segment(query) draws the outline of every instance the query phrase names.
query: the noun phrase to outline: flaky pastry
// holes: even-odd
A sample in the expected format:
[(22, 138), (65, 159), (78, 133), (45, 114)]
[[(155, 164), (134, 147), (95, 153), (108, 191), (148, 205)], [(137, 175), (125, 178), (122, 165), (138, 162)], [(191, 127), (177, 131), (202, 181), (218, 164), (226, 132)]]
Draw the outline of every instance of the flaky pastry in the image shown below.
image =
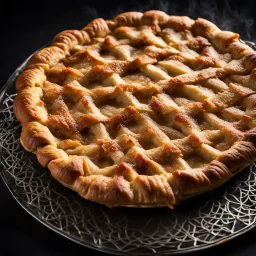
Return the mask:
[(222, 184), (256, 159), (256, 92), (256, 51), (239, 41), (239, 34), (221, 30), (211, 22), (201, 18), (194, 21), (188, 17), (170, 16), (160, 11), (148, 11), (144, 13), (134, 12), (122, 13), (111, 20), (95, 19), (81, 30), (67, 30), (56, 35), (51, 45), (34, 54), (27, 63), (26, 70), (17, 78), (16, 87), (18, 92), (14, 104), (15, 115), (22, 124), (21, 143), (26, 150), (35, 153), (40, 164), (49, 169), (53, 177), (66, 186), (76, 191), (84, 198), (111, 206), (125, 206), (142, 207), (173, 206), (186, 199), (210, 190)]

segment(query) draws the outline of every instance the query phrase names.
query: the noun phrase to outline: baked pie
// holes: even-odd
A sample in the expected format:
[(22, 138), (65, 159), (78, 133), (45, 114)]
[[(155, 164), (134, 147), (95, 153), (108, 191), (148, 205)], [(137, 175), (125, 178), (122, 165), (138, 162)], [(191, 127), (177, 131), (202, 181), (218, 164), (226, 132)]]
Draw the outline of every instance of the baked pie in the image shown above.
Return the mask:
[(23, 125), (20, 141), (26, 150), (35, 153), (41, 165), (49, 168), (52, 176), (64, 185), (76, 191), (84, 198), (111, 206), (153, 207), (162, 206), (172, 207), (184, 200), (214, 188), (222, 184), (256, 159), (256, 68), (256, 52), (248, 46), (240, 42), (238, 34), (221, 30), (211, 22), (201, 18), (194, 21), (188, 17), (170, 16), (160, 11), (148, 11), (144, 13), (134, 12), (122, 13), (111, 20), (95, 19), (81, 30), (67, 30), (56, 35), (51, 45), (34, 54), (27, 63), (26, 70), (17, 78), (16, 87), (18, 92), (14, 104), (15, 115)]

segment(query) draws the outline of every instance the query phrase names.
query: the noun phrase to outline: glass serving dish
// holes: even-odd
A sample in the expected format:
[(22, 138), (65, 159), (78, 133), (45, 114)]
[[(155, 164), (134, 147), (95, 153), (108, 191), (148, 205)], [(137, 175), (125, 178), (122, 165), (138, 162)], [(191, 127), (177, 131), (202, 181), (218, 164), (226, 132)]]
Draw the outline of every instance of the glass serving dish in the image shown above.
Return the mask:
[[(23, 71), (27, 61), (25, 61), (12, 75), (2, 89), (0, 95), (0, 135), (1, 163), (0, 174), (13, 196), (24, 209), (43, 224), (60, 234), (80, 244), (101, 251), (121, 255), (154, 255), (174, 254), (198, 250), (216, 245), (242, 234), (255, 226), (256, 220), (256, 165), (252, 164), (221, 187), (185, 202), (177, 206), (172, 210), (167, 207), (151, 209), (138, 209), (119, 207), (111, 209), (106, 206), (91, 202), (82, 198), (75, 192), (63, 186), (53, 178), (48, 170), (40, 165), (34, 155), (25, 151), (19, 143), (19, 138), (22, 127), (15, 117), (13, 111), (13, 102), (15, 95), (15, 81), (19, 74)], [(246, 42), (249, 46), (254, 47), (254, 43)]]

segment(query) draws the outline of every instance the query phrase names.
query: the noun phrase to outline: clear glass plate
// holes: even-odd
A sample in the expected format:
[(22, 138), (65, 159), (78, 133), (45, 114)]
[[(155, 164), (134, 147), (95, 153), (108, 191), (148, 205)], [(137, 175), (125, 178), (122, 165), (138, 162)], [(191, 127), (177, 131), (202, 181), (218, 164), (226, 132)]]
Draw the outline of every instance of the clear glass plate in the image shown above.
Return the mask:
[[(13, 100), (15, 96), (15, 80), (25, 67), (26, 60), (13, 74), (2, 89), (0, 96), (0, 104), (1, 108), (0, 117), (1, 176), (14, 197), (24, 209), (46, 226), (66, 237), (85, 246), (98, 250), (114, 254), (130, 255), (173, 254), (197, 250), (213, 246), (240, 235), (255, 226), (256, 218), (256, 165), (252, 164), (231, 180), (219, 188), (187, 201), (179, 205), (173, 210), (166, 207), (153, 209), (138, 209), (117, 207), (112, 209), (105, 206), (82, 199), (79, 195), (62, 185), (51, 177), (50, 172), (45, 168), (41, 167), (34, 155), (25, 151), (19, 143), (19, 137), (22, 127), (13, 114)], [(246, 42), (252, 46), (251, 42)]]

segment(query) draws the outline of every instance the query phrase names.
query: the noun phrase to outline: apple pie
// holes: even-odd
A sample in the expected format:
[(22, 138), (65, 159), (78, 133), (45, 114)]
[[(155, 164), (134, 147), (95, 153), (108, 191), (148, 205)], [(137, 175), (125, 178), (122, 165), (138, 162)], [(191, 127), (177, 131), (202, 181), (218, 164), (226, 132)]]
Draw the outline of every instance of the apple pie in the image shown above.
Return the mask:
[(17, 78), (16, 86), (18, 93), (14, 102), (14, 113), (22, 124), (21, 143), (27, 151), (35, 153), (40, 164), (49, 169), (53, 177), (66, 186), (74, 190), (86, 199), (112, 206), (152, 207), (165, 206), (172, 207), (186, 199), (210, 190), (224, 183), (256, 159), (256, 51), (239, 41), (239, 34), (221, 30), (211, 22), (201, 18), (195, 20), (182, 16), (170, 16), (160, 11), (148, 11), (144, 13), (134, 12), (122, 13), (111, 20), (95, 19), (81, 30), (66, 30), (56, 35), (51, 45), (35, 53), (28, 62), (25, 71)]

